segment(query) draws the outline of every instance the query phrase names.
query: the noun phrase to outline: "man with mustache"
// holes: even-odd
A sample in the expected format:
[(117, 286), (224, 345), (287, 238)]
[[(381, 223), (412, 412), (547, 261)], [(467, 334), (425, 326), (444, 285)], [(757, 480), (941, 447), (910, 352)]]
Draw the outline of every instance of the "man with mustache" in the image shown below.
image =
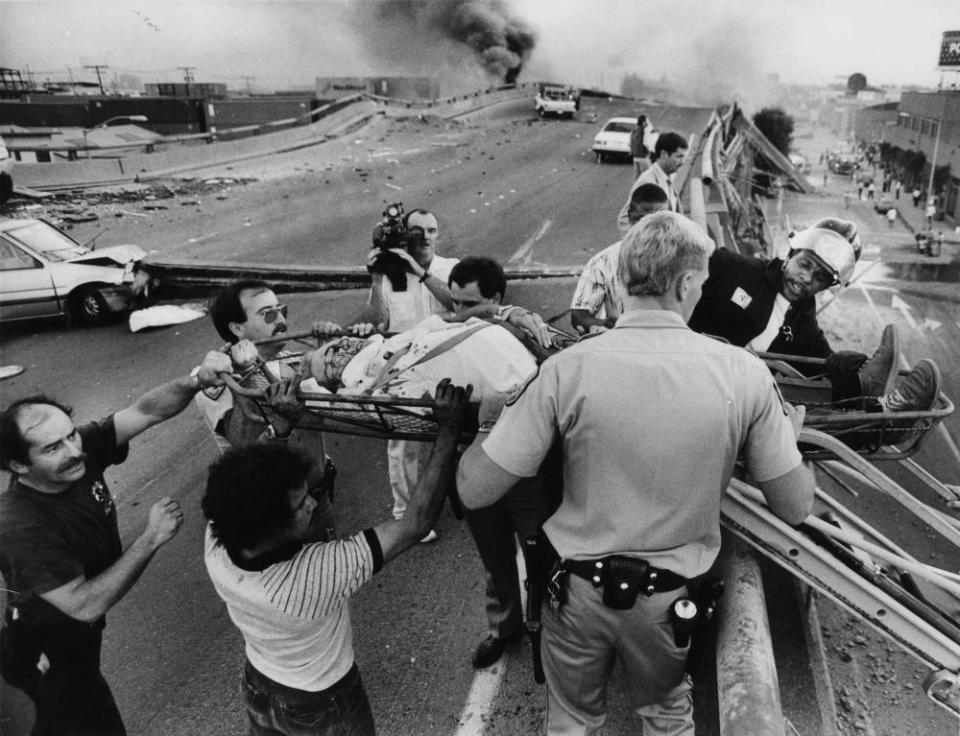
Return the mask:
[(100, 668), (100, 652), (106, 613), (132, 588), (158, 549), (175, 536), (183, 523), (183, 512), (175, 499), (164, 497), (151, 507), (145, 529), (125, 551), (121, 546), (114, 500), (104, 480), (103, 469), (126, 460), (129, 441), (149, 428), (183, 411), (199, 389), (219, 384), (218, 371), (229, 370), (229, 357), (212, 351), (194, 373), (154, 389), (126, 408), (98, 421), (75, 425), (68, 407), (41, 394), (20, 399), (0, 413), (0, 465), (14, 476), (6, 492), (0, 495), (0, 569), (9, 597), (0, 644), (0, 669), (6, 682), (25, 691), (36, 705), (35, 734), (125, 734), (124, 724)]
[[(219, 335), (229, 343), (233, 370), (242, 375), (241, 383), (244, 387), (267, 389), (266, 410), (250, 399), (234, 396), (222, 387), (198, 394), (197, 403), (221, 451), (263, 441), (285, 442), (311, 459), (310, 489), (324, 488), (317, 496), (319, 511), (328, 539), (336, 536), (332, 504), (333, 480), (336, 471), (325, 451), (323, 434), (317, 432), (297, 429), (296, 424), (303, 412), (303, 404), (296, 399), (301, 356), (285, 351), (286, 342), (280, 341), (256, 345), (255, 341), (284, 335), (288, 330), (287, 310), (267, 283), (259, 280), (240, 280), (227, 285), (211, 300), (210, 313)], [(313, 326), (315, 334), (323, 336), (340, 329), (336, 324), (316, 321)], [(370, 328), (360, 325), (354, 330), (360, 333)], [(280, 380), (272, 385), (266, 374)]]

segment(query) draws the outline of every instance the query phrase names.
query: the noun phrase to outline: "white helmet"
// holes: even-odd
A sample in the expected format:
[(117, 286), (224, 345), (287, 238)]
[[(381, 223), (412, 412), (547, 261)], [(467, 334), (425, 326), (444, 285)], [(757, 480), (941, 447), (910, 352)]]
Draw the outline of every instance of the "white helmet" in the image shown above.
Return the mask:
[(839, 284), (847, 284), (852, 276), (857, 258), (854, 247), (847, 239), (834, 230), (820, 227), (811, 227), (796, 233), (791, 240), (791, 249), (809, 251), (816, 259), (833, 277), (832, 285)]

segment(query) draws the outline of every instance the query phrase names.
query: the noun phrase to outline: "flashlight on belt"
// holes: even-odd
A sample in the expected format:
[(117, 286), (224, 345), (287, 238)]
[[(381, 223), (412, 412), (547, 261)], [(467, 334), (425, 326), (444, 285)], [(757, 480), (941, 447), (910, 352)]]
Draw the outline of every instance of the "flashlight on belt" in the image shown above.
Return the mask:
[(674, 601), (670, 610), (671, 624), (673, 628), (675, 645), (679, 648), (688, 646), (699, 612), (697, 605), (691, 599), (683, 597)]

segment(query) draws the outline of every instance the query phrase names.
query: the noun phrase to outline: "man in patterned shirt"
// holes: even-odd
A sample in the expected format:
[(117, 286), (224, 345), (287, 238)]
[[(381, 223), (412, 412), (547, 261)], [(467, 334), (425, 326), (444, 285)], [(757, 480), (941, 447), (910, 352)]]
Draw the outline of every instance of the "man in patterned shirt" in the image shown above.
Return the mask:
[(417, 543), (436, 522), (452, 478), (456, 445), (470, 388), (460, 388), (443, 379), (435, 390), (434, 413), (440, 430), (403, 517), (380, 524), (344, 539), (325, 542), (316, 515), (317, 505), (307, 488), (308, 462), (283, 443), (265, 442), (227, 451), (212, 467), (202, 505), (209, 522), (205, 546), (205, 561), (211, 580), (244, 638), (246, 658), (243, 686), (251, 734), (290, 735), (342, 732), (360, 736), (373, 736), (375, 731), (372, 713), (354, 658), (348, 598), (388, 562)]
[[(617, 241), (594, 255), (587, 263), (579, 279), (571, 305), (571, 323), (580, 334), (612, 327), (623, 310), (623, 300), (624, 290), (617, 273), (617, 267), (622, 241)], [(631, 226), (647, 215), (667, 209), (667, 195), (662, 188), (654, 184), (642, 184), (633, 191), (627, 214)]]

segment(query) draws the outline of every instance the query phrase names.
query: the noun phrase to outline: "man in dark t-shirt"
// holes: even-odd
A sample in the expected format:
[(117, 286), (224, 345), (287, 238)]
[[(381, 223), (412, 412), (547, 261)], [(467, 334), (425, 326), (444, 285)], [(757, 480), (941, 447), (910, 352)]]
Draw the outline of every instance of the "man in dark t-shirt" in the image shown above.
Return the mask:
[(9, 487), (0, 497), (0, 569), (9, 598), (0, 640), (0, 672), (9, 683), (26, 691), (36, 706), (35, 734), (125, 734), (124, 726), (109, 688), (100, 671), (100, 650), (106, 612), (128, 592), (159, 548), (175, 536), (184, 518), (178, 502), (168, 497), (153, 504), (144, 530), (124, 552), (120, 539), (114, 502), (103, 476), (104, 469), (127, 459), (127, 443), (140, 433), (182, 411), (200, 388), (219, 384), (218, 372), (230, 370), (229, 358), (224, 353), (210, 353), (195, 373), (151, 390), (129, 407), (96, 422), (75, 426), (69, 408), (42, 395), (20, 399), (0, 413), (0, 464), (14, 475)]

